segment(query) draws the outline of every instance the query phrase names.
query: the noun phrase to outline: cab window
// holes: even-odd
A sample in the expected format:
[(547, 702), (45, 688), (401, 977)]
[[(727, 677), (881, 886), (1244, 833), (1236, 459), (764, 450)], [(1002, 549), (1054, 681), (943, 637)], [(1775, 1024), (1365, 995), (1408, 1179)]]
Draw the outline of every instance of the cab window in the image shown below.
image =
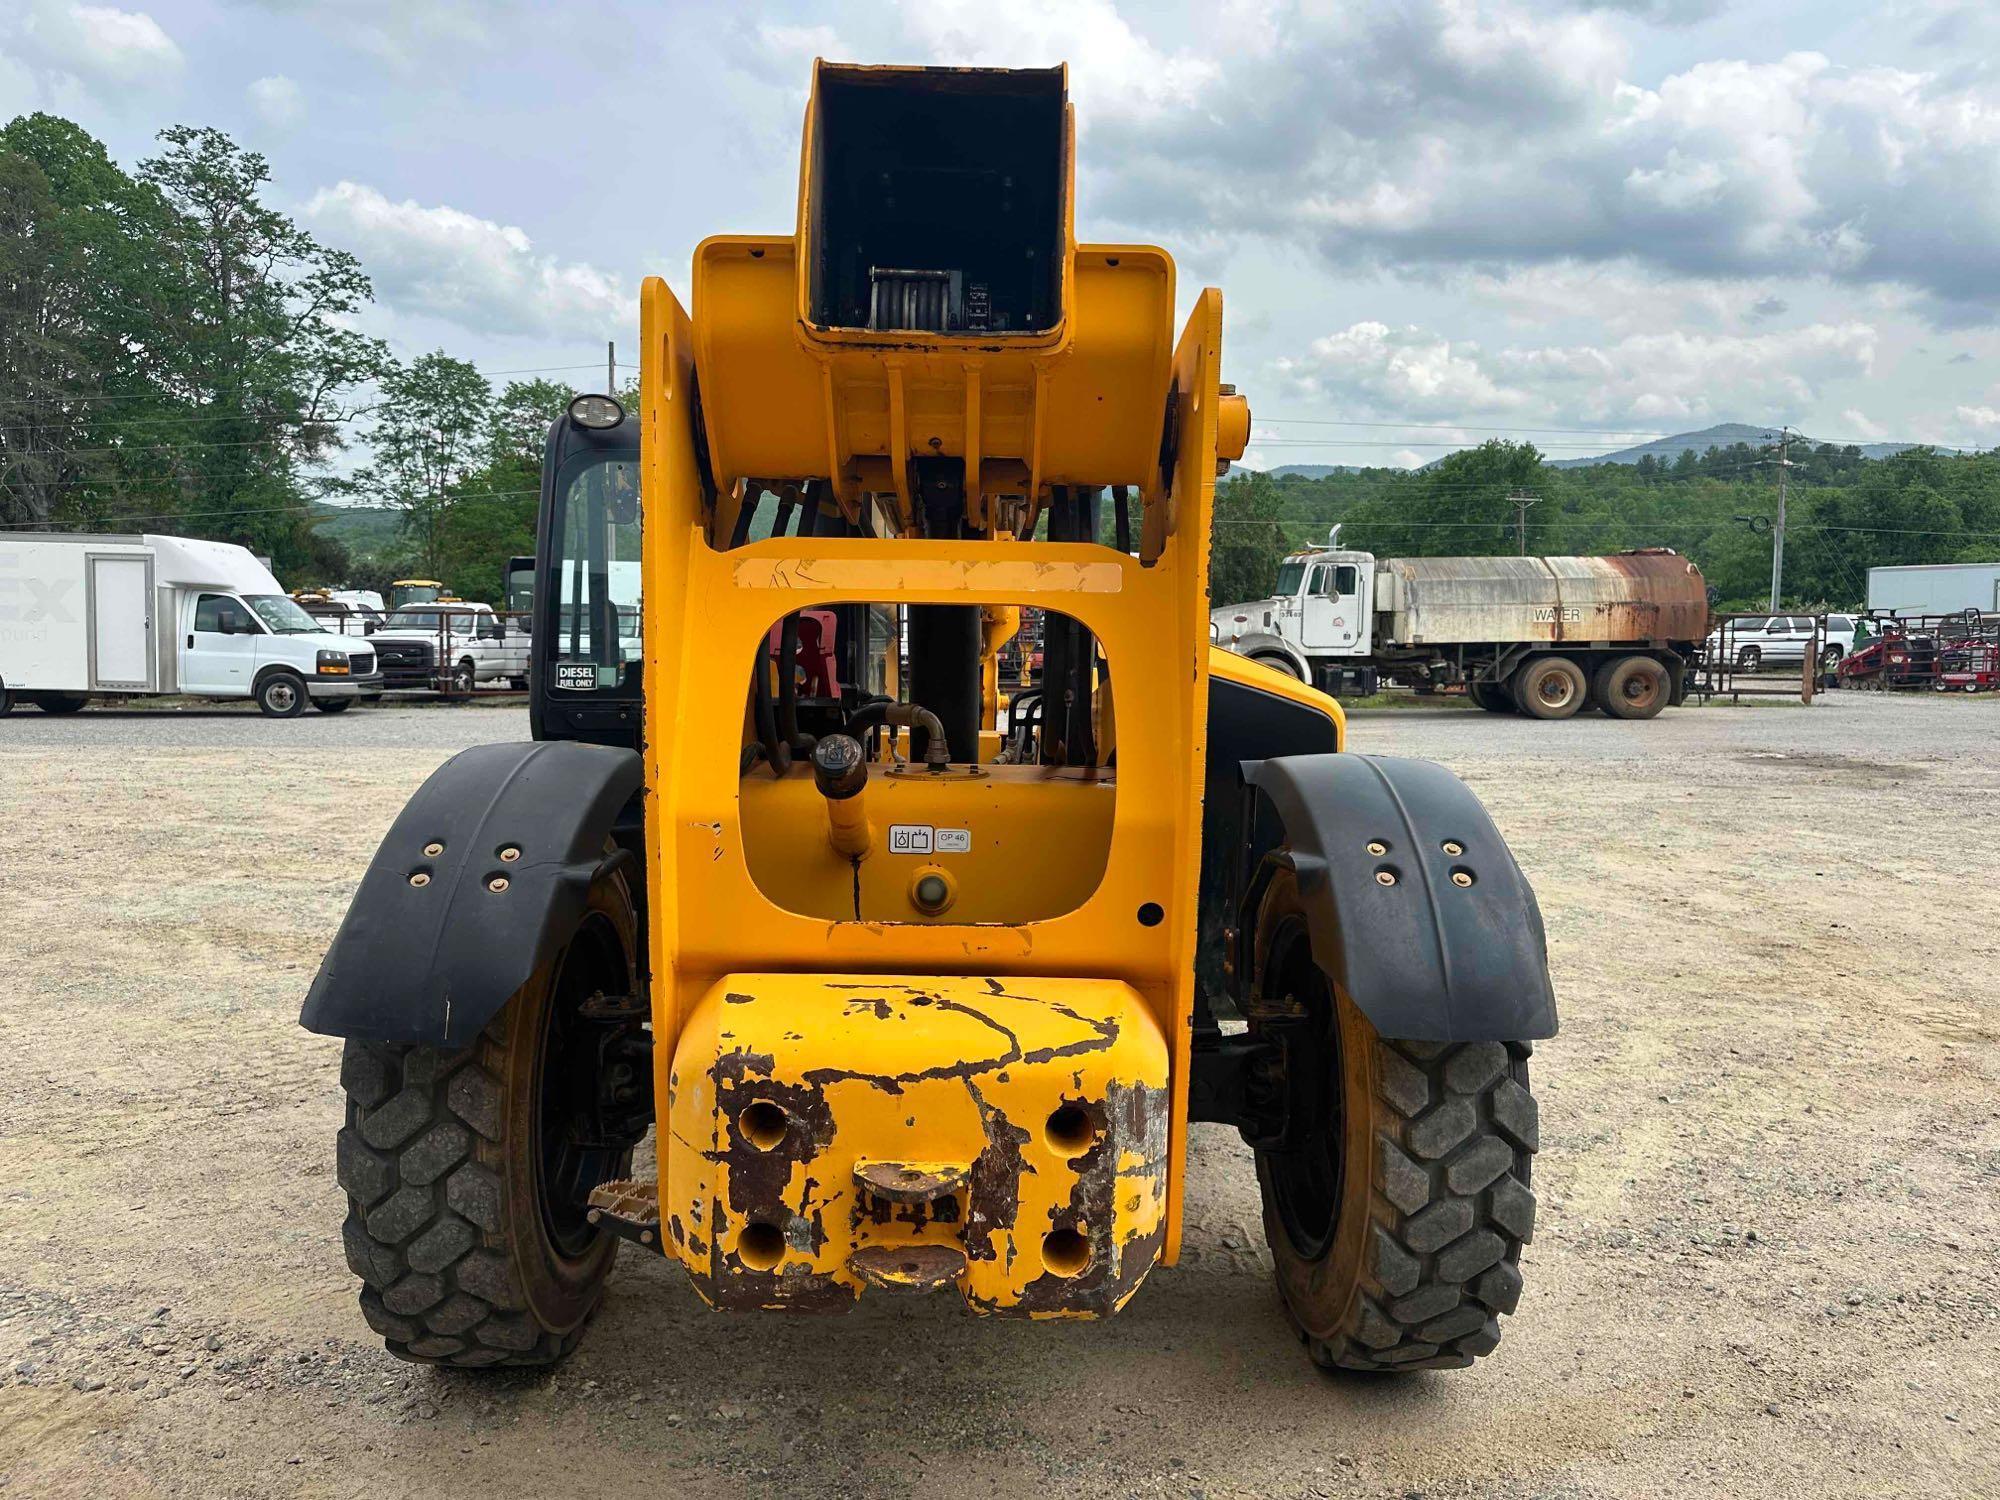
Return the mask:
[(554, 530), (561, 539), (561, 556), (553, 560), (556, 639), (552, 650), (555, 663), (589, 663), (599, 668), (599, 687), (616, 683), (640, 660), (640, 528), (637, 461), (619, 459), (591, 462), (568, 480), (557, 497)]
[(248, 613), (234, 597), (218, 594), (202, 594), (197, 599), (193, 628), (196, 632), (246, 634), (254, 632)]
[(1334, 581), (1332, 591), (1335, 596), (1349, 596), (1355, 594), (1358, 588), (1358, 570), (1354, 565), (1344, 564), (1336, 567), (1333, 571)]

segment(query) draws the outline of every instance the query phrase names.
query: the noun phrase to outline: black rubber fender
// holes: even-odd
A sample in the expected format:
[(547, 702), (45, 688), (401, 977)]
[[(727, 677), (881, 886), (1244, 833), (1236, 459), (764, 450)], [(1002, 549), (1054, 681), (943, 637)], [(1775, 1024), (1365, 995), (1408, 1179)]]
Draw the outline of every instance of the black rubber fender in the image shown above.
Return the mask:
[(440, 766), (405, 805), (370, 865), (305, 1000), (300, 1023), (311, 1032), (376, 1041), (454, 1047), (470, 1043), (581, 920), (591, 882), (632, 857), (622, 850), (607, 857), (606, 839), (643, 780), (641, 758), (634, 751), (563, 741), (479, 745), (461, 752)]
[(1558, 1025), (1543, 921), (1535, 895), (1494, 823), (1472, 791), (1446, 768), (1423, 760), (1345, 753), (1278, 757), (1243, 765), (1257, 802), (1250, 854), (1254, 875), (1245, 906), (1244, 928), (1254, 933), (1256, 907), (1273, 863), (1290, 863), (1303, 899), (1314, 960), (1385, 1037), (1418, 1042), (1531, 1041), (1554, 1036)]

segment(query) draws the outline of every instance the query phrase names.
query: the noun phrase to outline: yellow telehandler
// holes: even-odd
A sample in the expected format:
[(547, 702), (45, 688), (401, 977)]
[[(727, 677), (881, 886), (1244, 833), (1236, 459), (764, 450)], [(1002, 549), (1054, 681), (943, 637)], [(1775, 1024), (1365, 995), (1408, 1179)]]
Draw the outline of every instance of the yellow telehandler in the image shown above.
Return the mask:
[(1110, 1315), (1180, 1251), (1191, 1123), (1232, 1125), (1253, 1147), (1282, 1301), (1316, 1362), (1365, 1371), (1460, 1366), (1495, 1348), (1533, 1222), (1530, 1045), (1557, 1025), (1536, 901), (1492, 822), (1461, 782), (1433, 764), (1347, 753), (1340, 709), (1313, 688), (1211, 647), (1206, 580), (1214, 483), (1249, 438), (1248, 404), (1220, 379), (1221, 294), (1198, 292), (1177, 342), (1175, 266), (1159, 248), (1074, 240), (1074, 128), (1065, 73), (820, 64), (812, 82), (794, 233), (710, 237), (694, 254), (691, 313), (658, 278), (643, 285), (640, 411), (584, 395), (550, 433), (534, 591), (532, 741), (468, 749), (435, 772), (391, 828), (305, 1001), (304, 1025), (346, 1039), (337, 1173), (350, 1202), (343, 1235), (366, 1318), (399, 1356), (460, 1367), (551, 1362), (581, 1337), (621, 1242), (677, 1261), (716, 1308), (839, 1311), (863, 1296), (951, 1289), (975, 1312), (1032, 1318)]

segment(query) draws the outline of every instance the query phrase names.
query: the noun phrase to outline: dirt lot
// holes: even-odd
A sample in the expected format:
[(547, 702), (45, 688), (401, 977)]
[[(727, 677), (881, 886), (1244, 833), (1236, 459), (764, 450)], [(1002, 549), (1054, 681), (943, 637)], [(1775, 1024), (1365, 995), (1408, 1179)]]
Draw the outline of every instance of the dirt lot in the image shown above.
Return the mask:
[(1546, 909), (1565, 1031), (1535, 1057), (1543, 1123), (1540, 1231), (1525, 1260), (1528, 1290), (1497, 1355), (1472, 1371), (1366, 1382), (1329, 1379), (1309, 1367), (1275, 1310), (1246, 1150), (1207, 1126), (1196, 1136), (1186, 1254), (1108, 1325), (1019, 1325), (976, 1321), (941, 1303), (872, 1305), (830, 1322), (708, 1314), (671, 1268), (628, 1253), (581, 1353), (553, 1376), (446, 1377), (389, 1360), (359, 1320), (338, 1240), (336, 1045), (295, 1029), (301, 995), (372, 848), (412, 787), (459, 745), (526, 733), (513, 709), (385, 710), (286, 724), (227, 714), (16, 716), (0, 724), (0, 1485), (8, 1495), (395, 1496), (865, 1494), (1952, 1496), (2000, 1493), (2000, 852), (2000, 704), (1835, 695), (1817, 707), (1685, 710), (1640, 727), (1587, 718), (1554, 727), (1439, 710), (1357, 718), (1354, 747), (1435, 757), (1473, 781), (1512, 842)]

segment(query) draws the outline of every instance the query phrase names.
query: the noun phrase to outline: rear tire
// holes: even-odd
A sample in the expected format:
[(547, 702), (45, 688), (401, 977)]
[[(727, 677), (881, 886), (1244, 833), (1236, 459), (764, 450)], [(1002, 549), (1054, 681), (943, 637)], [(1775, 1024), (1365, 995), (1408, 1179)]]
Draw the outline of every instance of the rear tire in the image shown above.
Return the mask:
[(1539, 720), (1556, 721), (1573, 717), (1583, 706), (1589, 693), (1583, 670), (1575, 662), (1561, 656), (1542, 656), (1530, 660), (1517, 670), (1513, 679), (1513, 694), (1516, 705), (1522, 713)]
[(1735, 667), (1737, 671), (1751, 673), (1758, 671), (1762, 664), (1763, 654), (1760, 647), (1752, 645), (1742, 647), (1737, 653)]
[(1511, 714), (1518, 710), (1509, 688), (1502, 682), (1476, 682), (1468, 685), (1468, 696), (1477, 707), (1490, 713)]
[(1609, 661), (1598, 668), (1593, 683), (1593, 695), (1600, 709), (1609, 716), (1625, 720), (1646, 720), (1655, 717), (1667, 706), (1672, 691), (1670, 675), (1658, 661), (1648, 657), (1634, 655)]
[(30, 700), (44, 713), (55, 715), (65, 715), (80, 712), (90, 701), (87, 695), (41, 694)]
[(346, 711), (355, 700), (348, 698), (314, 698), (311, 705), (320, 713), (337, 714)]
[(1257, 946), (1261, 995), (1290, 998), (1305, 1007), (1326, 1071), (1312, 1127), (1295, 1150), (1256, 1153), (1266, 1232), (1283, 1305), (1313, 1360), (1323, 1368), (1368, 1371), (1463, 1367), (1497, 1347), (1500, 1317), (1515, 1310), (1521, 1291), (1520, 1252), (1532, 1235), (1535, 1207), (1529, 1174), (1538, 1139), (1537, 1108), (1528, 1087), (1529, 1042), (1424, 1043), (1383, 1039), (1347, 996), (1336, 991), (1313, 960), (1295, 879), (1286, 871), (1275, 879), (1260, 914)]
[(465, 1367), (550, 1364), (564, 1357), (579, 1341), (615, 1259), (617, 1238), (588, 1224), (585, 1205), (591, 1187), (629, 1173), (633, 1145), (577, 1145), (563, 1084), (597, 1080), (573, 1061), (592, 1038), (576, 1007), (593, 992), (635, 994), (636, 917), (622, 875), (594, 886), (585, 918), (561, 952), (512, 997), (472, 1046), (462, 1051), (348, 1040), (341, 1063), (348, 1118), (337, 1142), (337, 1176), (349, 1199), (342, 1237), (349, 1266), (361, 1280), (361, 1312), (392, 1353), (411, 1361)]
[(257, 706), (264, 715), (277, 718), (295, 718), (304, 711), (308, 698), (306, 686), (302, 678), (293, 672), (279, 671), (270, 674), (257, 684), (255, 691)]

